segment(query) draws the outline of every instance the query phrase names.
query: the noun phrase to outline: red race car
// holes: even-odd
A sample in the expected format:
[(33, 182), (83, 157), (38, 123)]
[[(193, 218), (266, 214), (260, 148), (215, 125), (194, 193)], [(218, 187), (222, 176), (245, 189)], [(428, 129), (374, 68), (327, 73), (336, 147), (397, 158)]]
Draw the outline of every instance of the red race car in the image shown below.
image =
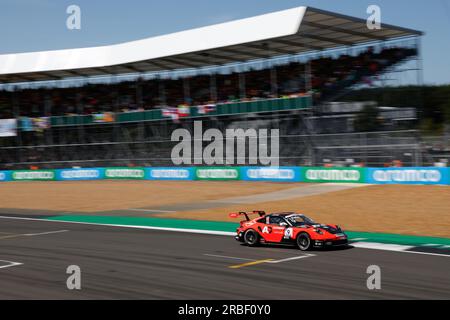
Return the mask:
[[(250, 246), (255, 246), (261, 243), (291, 244), (297, 245), (300, 250), (305, 251), (314, 247), (319, 248), (333, 246), (343, 246), (348, 244), (348, 239), (346, 235), (339, 226), (319, 224), (302, 214), (291, 212), (277, 213), (267, 214), (263, 211), (254, 211), (250, 213), (244, 212), (234, 213), (230, 213), (230, 217), (235, 218), (243, 216), (247, 219), (241, 221), (235, 239)], [(249, 218), (249, 214), (258, 214), (259, 217), (252, 220)]]

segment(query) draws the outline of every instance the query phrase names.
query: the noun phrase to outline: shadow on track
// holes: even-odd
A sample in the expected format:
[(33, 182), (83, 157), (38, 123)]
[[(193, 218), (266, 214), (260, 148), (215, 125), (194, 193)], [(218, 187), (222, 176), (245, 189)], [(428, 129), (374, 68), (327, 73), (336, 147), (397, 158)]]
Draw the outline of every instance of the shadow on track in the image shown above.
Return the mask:
[[(302, 252), (320, 252), (339, 251), (343, 251), (355, 248), (351, 245), (352, 244), (346, 245), (333, 247), (313, 248), (309, 250), (305, 251), (301, 251), (298, 247), (294, 245), (269, 243), (271, 244), (260, 244), (254, 247), (259, 248), (257, 247), (273, 248), (289, 250), (296, 250)], [(252, 248), (244, 243), (239, 244), (241, 247), (245, 247)]]

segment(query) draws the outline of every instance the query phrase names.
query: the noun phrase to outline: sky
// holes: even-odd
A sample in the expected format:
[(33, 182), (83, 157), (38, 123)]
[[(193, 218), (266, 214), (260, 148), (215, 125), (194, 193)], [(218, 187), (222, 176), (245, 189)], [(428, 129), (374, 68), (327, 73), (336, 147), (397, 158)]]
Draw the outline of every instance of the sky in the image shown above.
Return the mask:
[[(305, 5), (367, 19), (367, 7), (372, 4), (380, 6), (382, 22), (424, 31), (425, 35), (422, 41), (423, 56), (424, 80), (426, 84), (450, 84), (450, 0), (312, 0), (228, 0), (224, 1), (210, 0), (131, 0), (125, 1), (113, 0), (0, 0), (0, 54), (97, 46), (119, 43), (228, 21)], [(66, 10), (69, 5), (78, 5), (81, 9), (81, 30), (69, 30), (66, 26), (67, 15)]]

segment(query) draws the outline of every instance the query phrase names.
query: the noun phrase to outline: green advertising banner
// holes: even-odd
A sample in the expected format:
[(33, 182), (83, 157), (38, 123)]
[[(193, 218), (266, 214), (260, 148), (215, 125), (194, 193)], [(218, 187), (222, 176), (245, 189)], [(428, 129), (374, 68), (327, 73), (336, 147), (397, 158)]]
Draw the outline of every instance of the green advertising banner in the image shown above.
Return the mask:
[(141, 180), (145, 179), (145, 169), (143, 168), (105, 168), (105, 179), (130, 179)]
[(11, 176), (13, 181), (47, 181), (56, 180), (56, 175), (54, 170), (20, 170), (18, 171), (12, 171), (12, 175)]
[(313, 167), (309, 168), (304, 166), (302, 169), (302, 181), (307, 182), (326, 182), (349, 183), (365, 183), (365, 176), (366, 168), (331, 168)]
[(203, 168), (198, 166), (195, 170), (196, 170), (196, 180), (240, 180), (240, 171), (238, 167), (207, 167)]

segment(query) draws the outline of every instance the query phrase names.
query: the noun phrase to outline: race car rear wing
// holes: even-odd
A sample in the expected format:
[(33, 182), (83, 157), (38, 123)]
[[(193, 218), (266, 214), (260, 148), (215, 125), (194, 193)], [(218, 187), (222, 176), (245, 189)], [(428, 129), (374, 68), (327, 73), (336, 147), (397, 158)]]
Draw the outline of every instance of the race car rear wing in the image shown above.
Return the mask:
[(241, 216), (245, 216), (246, 220), (249, 221), (250, 221), (249, 215), (252, 214), (257, 214), (261, 217), (265, 216), (266, 214), (266, 212), (264, 211), (255, 210), (251, 212), (243, 212), (231, 213), (230, 212), (229, 217), (233, 218), (237, 218)]

